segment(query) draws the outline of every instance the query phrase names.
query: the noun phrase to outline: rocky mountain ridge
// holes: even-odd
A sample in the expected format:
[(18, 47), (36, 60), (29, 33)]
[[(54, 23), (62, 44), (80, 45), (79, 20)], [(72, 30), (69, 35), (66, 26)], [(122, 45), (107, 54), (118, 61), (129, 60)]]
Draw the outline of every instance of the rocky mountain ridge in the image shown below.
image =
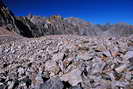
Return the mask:
[(68, 18), (64, 18), (60, 16), (57, 15), (48, 17), (35, 16), (30, 14), (31, 15), (25, 16), (14, 16), (14, 14), (6, 7), (2, 1), (0, 3), (0, 26), (4, 26), (5, 27), (10, 31), (12, 31), (17, 33), (25, 37), (37, 37), (49, 35), (60, 35), (67, 34), (85, 36), (121, 36), (131, 36), (129, 35), (133, 34), (133, 26), (125, 23), (111, 24), (99, 25), (101, 24), (93, 24), (78, 18), (72, 17)]

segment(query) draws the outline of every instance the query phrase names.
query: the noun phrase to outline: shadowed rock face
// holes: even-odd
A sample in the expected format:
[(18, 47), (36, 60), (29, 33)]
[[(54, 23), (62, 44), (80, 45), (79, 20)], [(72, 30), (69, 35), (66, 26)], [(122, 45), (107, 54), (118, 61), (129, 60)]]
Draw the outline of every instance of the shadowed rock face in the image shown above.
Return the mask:
[(2, 25), (13, 24), (14, 22), (14, 17), (12, 13), (10, 11), (4, 4), (1, 0), (0, 2), (0, 25)]
[(6, 7), (2, 1), (2, 0), (0, 2), (0, 26), (4, 26), (5, 27), (9, 30), (14, 31), (12, 30), (16, 30), (17, 33), (17, 28), (15, 24), (15, 18), (12, 12)]
[(17, 20), (13, 13), (7, 8), (9, 7), (6, 7), (2, 1), (2, 0), (0, 2), (0, 26), (5, 28), (10, 31), (15, 32), (23, 36), (28, 37), (34, 37), (31, 32), (28, 26), (21, 21)]

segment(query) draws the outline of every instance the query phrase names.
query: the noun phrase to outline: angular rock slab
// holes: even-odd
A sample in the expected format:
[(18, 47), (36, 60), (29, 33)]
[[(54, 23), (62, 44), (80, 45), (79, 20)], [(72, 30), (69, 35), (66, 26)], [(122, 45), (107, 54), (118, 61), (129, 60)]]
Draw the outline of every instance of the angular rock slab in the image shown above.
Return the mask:
[(72, 72), (67, 73), (60, 77), (62, 81), (66, 81), (70, 83), (72, 86), (76, 86), (78, 83), (82, 82), (81, 73), (82, 73), (78, 68), (71, 71)]

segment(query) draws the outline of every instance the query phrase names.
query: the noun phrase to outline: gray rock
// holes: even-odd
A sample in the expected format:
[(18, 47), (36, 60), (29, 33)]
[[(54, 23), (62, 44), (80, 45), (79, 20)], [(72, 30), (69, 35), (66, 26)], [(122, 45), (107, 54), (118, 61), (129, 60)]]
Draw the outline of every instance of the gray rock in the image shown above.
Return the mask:
[(41, 84), (39, 89), (63, 89), (64, 86), (62, 82), (59, 78), (60, 77), (55, 77), (57, 78), (52, 78), (45, 82), (46, 83)]
[(84, 89), (82, 88), (78, 85), (76, 86), (74, 86), (68, 89)]
[(10, 81), (8, 81), (8, 89), (12, 89), (15, 83), (16, 82)]
[(52, 60), (50, 60), (46, 62), (45, 65), (45, 70), (50, 72), (50, 76), (56, 75), (59, 71), (60, 69), (56, 62)]
[(20, 67), (19, 69), (18, 67), (18, 72), (21, 76), (22, 73), (23, 75), (25, 71), (24, 68)]
[(126, 66), (128, 65), (124, 64), (120, 66), (115, 69), (118, 73), (122, 72), (128, 67)]
[(133, 64), (133, 57), (132, 57), (128, 59), (129, 63), (132, 64)]
[(120, 87), (125, 87), (129, 85), (129, 83), (128, 82), (124, 82), (123, 80), (123, 82), (119, 81), (112, 81), (112, 86), (113, 88)]
[(64, 54), (65, 53), (56, 53), (58, 54), (53, 54), (52, 60), (53, 59), (55, 61), (63, 60)]
[(0, 85), (0, 89), (4, 89), (4, 85)]
[(78, 58), (86, 61), (94, 57), (94, 54), (92, 53), (93, 54), (89, 53), (85, 52), (87, 53), (81, 53), (76, 57)]
[(128, 59), (132, 57), (133, 57), (133, 51), (128, 51), (124, 56), (124, 58)]
[(62, 81), (68, 81), (72, 86), (76, 86), (77, 84), (82, 82), (82, 80), (81, 76), (82, 70), (81, 72), (78, 68), (73, 70), (72, 71), (65, 74), (60, 77)]

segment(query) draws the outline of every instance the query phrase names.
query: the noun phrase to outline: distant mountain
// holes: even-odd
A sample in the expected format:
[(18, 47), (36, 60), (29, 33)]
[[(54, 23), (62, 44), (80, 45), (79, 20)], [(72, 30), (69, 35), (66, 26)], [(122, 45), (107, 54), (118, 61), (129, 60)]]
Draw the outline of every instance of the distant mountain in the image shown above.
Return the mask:
[(30, 14), (31, 15), (25, 16), (14, 16), (14, 14), (6, 7), (2, 1), (0, 3), (0, 26), (5, 27), (10, 31), (16, 32), (17, 33), (25, 37), (38, 37), (48, 35), (55, 35), (68, 34), (77, 35), (94, 36), (131, 36), (129, 35), (133, 34), (133, 26), (125, 23), (111, 24), (106, 24), (102, 25), (98, 24), (93, 24), (91, 23), (78, 18), (72, 17), (68, 18), (64, 18), (60, 16), (56, 15), (48, 17), (35, 16)]

